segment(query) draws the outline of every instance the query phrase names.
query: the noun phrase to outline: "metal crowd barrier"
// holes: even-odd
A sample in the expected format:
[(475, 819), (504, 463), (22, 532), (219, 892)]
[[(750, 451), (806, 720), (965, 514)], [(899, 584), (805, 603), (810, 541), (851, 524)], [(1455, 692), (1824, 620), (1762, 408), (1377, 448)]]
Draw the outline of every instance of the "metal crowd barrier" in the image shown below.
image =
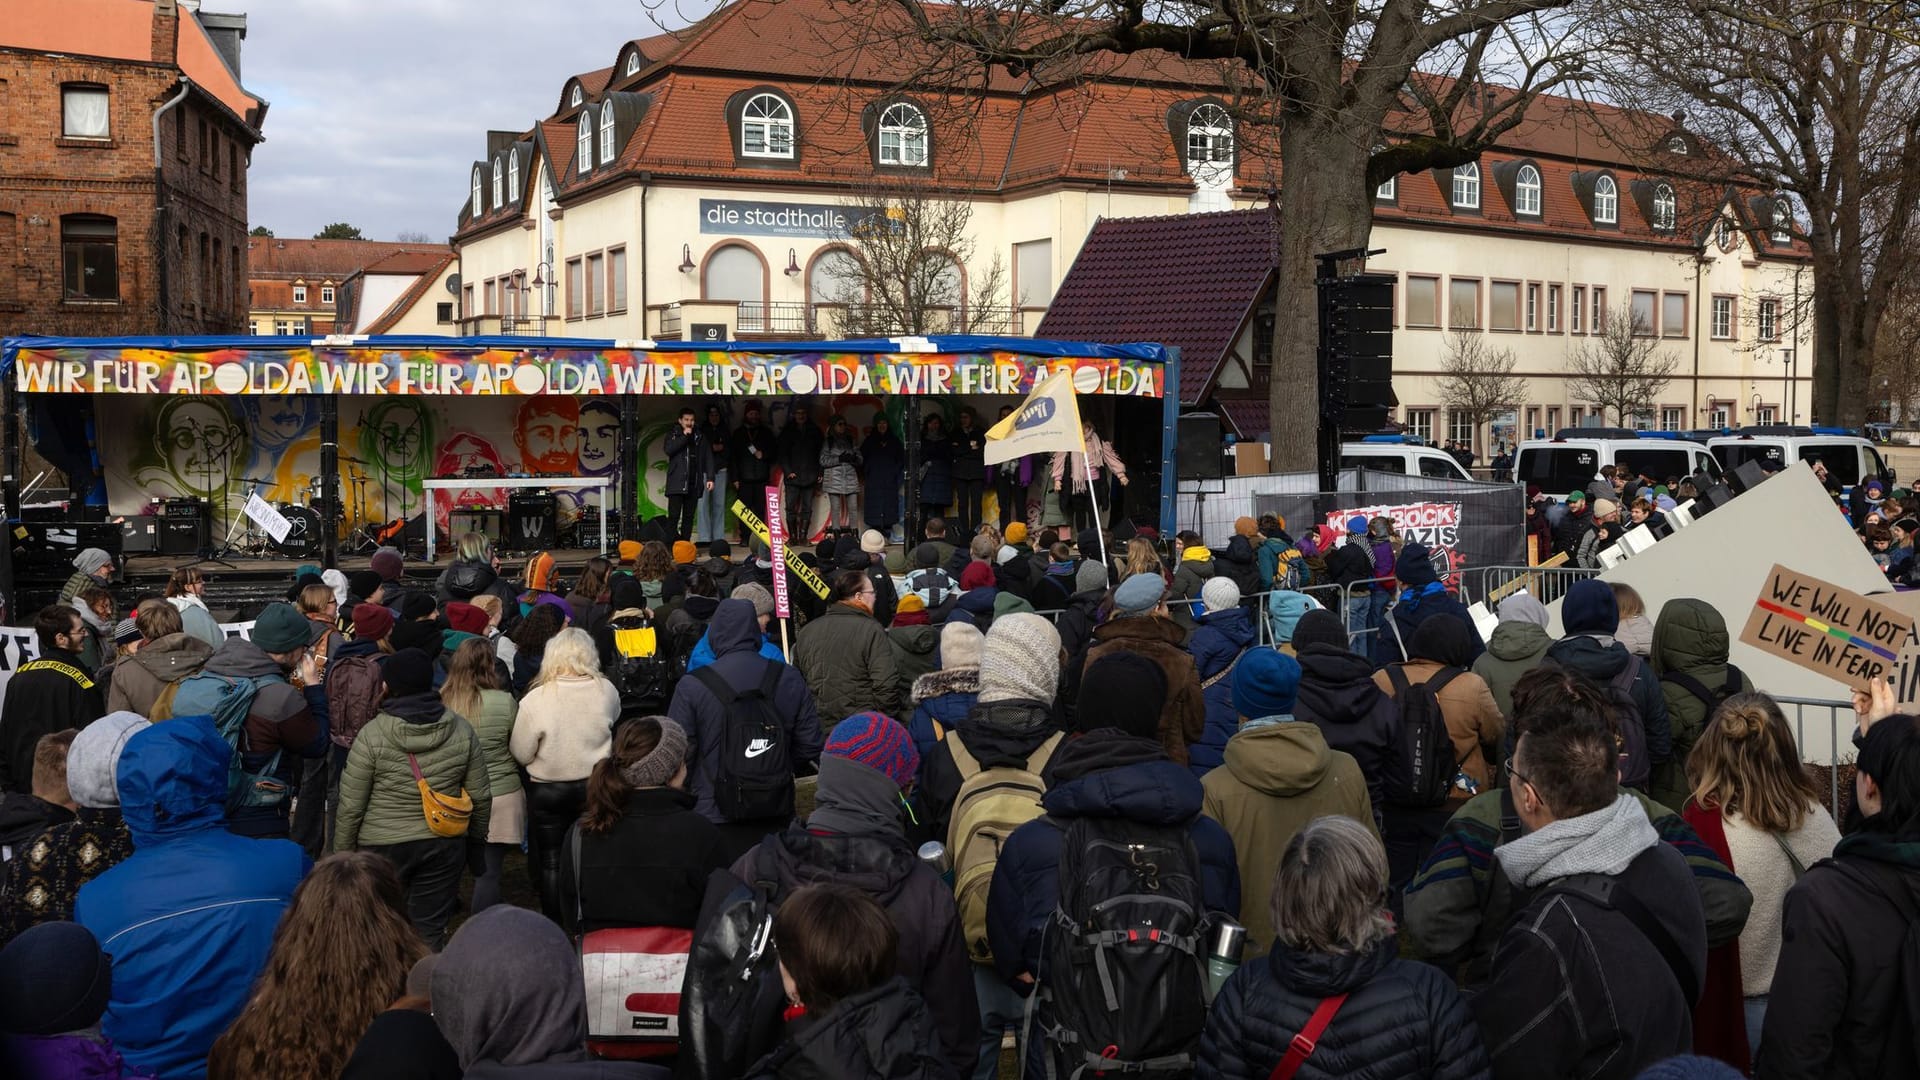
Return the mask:
[(1828, 776), (1828, 807), (1838, 821), (1842, 807), (1841, 770), (1855, 761), (1856, 756), (1851, 739), (1857, 722), (1851, 701), (1776, 696), (1774, 700), (1780, 705), (1793, 727), (1803, 763), (1827, 770)]
[(1466, 568), (1458, 571), (1460, 598), (1464, 604), (1485, 603), (1490, 610), (1495, 610), (1500, 600), (1524, 590), (1544, 604), (1550, 604), (1562, 599), (1575, 582), (1597, 576), (1601, 572), (1596, 569), (1560, 566), (1550, 567), (1526, 566), (1487, 566)]

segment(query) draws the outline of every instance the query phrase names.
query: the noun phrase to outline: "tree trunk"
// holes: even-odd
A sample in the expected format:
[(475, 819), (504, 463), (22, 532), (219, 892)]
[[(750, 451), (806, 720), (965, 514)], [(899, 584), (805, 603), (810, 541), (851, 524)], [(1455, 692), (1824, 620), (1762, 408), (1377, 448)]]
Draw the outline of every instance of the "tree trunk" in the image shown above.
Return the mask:
[(1273, 471), (1313, 471), (1316, 467), (1318, 423), (1316, 254), (1365, 247), (1372, 223), (1372, 199), (1364, 181), (1369, 151), (1365, 141), (1331, 115), (1324, 118), (1294, 116), (1282, 120), (1279, 133), (1281, 166), (1279, 263), (1269, 395)]

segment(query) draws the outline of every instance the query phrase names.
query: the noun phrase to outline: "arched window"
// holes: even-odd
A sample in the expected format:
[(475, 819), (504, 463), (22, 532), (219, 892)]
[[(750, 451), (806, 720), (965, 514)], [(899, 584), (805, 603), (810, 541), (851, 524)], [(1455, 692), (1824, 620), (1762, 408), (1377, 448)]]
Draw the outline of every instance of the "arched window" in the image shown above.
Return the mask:
[(1541, 214), (1541, 201), (1542, 187), (1541, 176), (1537, 168), (1529, 164), (1521, 167), (1516, 175), (1515, 184), (1514, 210), (1516, 214), (1537, 215)]
[(1655, 186), (1652, 200), (1653, 228), (1662, 231), (1671, 231), (1676, 227), (1677, 211), (1675, 191), (1670, 185), (1663, 182)]
[(577, 131), (577, 173), (586, 174), (593, 166), (593, 139), (594, 131), (592, 110), (588, 107), (579, 117)]
[(1774, 202), (1772, 226), (1770, 236), (1771, 240), (1776, 243), (1790, 243), (1792, 238), (1791, 212), (1787, 202), (1782, 199)]
[(1686, 139), (1678, 134), (1668, 137), (1663, 148), (1668, 152), (1681, 155), (1686, 155), (1689, 151)]
[(1225, 109), (1213, 103), (1204, 103), (1195, 108), (1188, 118), (1186, 160), (1190, 173), (1198, 178), (1207, 165), (1225, 165), (1229, 174), (1234, 157), (1234, 132), (1231, 118)]
[(477, 218), (483, 214), (484, 208), (482, 193), (482, 181), (480, 168), (476, 167), (472, 173), (470, 190), (471, 196), (470, 217)]
[(919, 167), (928, 163), (928, 125), (925, 115), (916, 107), (907, 103), (895, 103), (887, 107), (881, 114), (878, 130), (878, 161), (883, 165)]
[(507, 163), (507, 183), (509, 199), (517, 202), (521, 196), (521, 185), (517, 153), (509, 153)]
[(613, 162), (615, 155), (615, 116), (612, 102), (606, 102), (601, 109), (599, 127), (600, 146), (599, 157), (603, 164)]
[(1455, 168), (1453, 175), (1452, 205), (1456, 208), (1469, 209), (1478, 209), (1481, 205), (1481, 182), (1480, 173), (1477, 163), (1470, 162)]
[(864, 298), (864, 284), (858, 259), (844, 248), (833, 248), (822, 253), (814, 259), (807, 273), (808, 302), (815, 304), (837, 304), (858, 302)]
[(624, 71), (625, 75), (633, 75), (639, 71), (641, 64), (641, 55), (636, 51), (628, 56)]
[(577, 107), (583, 102), (583, 89), (577, 85), (572, 88), (569, 100), (569, 107)]
[(762, 301), (765, 297), (766, 272), (764, 263), (753, 250), (739, 244), (730, 244), (720, 248), (708, 258), (702, 277), (702, 299), (729, 301)]
[(747, 101), (742, 114), (741, 149), (744, 156), (772, 158), (792, 158), (794, 142), (794, 124), (792, 112), (787, 103), (776, 95), (764, 93), (756, 95)]
[(504, 180), (502, 162), (497, 157), (492, 164), (491, 181), (492, 206), (496, 209), (504, 205)]
[(1593, 219), (1596, 224), (1616, 224), (1618, 215), (1618, 193), (1617, 184), (1611, 176), (1602, 175), (1595, 183), (1593, 198)]

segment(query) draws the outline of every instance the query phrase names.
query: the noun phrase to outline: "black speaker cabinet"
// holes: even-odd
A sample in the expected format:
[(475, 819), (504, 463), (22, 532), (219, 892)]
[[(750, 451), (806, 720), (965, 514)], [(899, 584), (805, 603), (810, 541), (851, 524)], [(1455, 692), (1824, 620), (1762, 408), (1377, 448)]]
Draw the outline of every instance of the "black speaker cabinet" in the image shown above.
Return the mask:
[(160, 519), (155, 516), (134, 516), (126, 519), (120, 526), (123, 551), (127, 554), (151, 554), (159, 551)]
[(1726, 482), (1735, 494), (1742, 494), (1766, 480), (1769, 476), (1761, 467), (1758, 461), (1750, 460), (1726, 473)]
[(1206, 480), (1219, 479), (1224, 476), (1224, 462), (1222, 428), (1218, 417), (1211, 413), (1182, 414), (1178, 419), (1176, 446), (1176, 478), (1180, 480)]
[(509, 496), (504, 546), (514, 551), (541, 551), (553, 548), (557, 541), (557, 500), (551, 493), (517, 493)]
[(163, 505), (159, 528), (159, 553), (170, 555), (194, 554), (210, 546), (211, 520), (211, 507), (206, 501), (198, 499), (167, 499)]

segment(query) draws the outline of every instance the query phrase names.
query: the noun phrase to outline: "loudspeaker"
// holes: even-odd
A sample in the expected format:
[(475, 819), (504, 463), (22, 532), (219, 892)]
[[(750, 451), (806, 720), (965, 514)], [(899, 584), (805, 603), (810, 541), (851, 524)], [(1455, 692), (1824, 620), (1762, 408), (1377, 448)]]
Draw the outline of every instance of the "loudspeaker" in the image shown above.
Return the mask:
[(1695, 474), (1694, 479), (1698, 495), (1692, 502), (1692, 517), (1696, 519), (1732, 501), (1735, 496), (1734, 492), (1727, 484), (1716, 481), (1703, 472)]
[(104, 523), (82, 523), (60, 524), (22, 521), (14, 526), (13, 553), (15, 570), (42, 568), (64, 575), (72, 572), (71, 559), (83, 549), (91, 547), (105, 550), (119, 562), (123, 550), (121, 526)]
[(1320, 282), (1319, 298), (1321, 321), (1320, 360), (1320, 411), (1323, 422), (1337, 424), (1344, 433), (1370, 433), (1382, 430), (1398, 401), (1392, 386), (1392, 300), (1397, 279), (1393, 275), (1363, 274)]
[(160, 519), (154, 516), (137, 516), (125, 520), (120, 526), (123, 551), (128, 554), (144, 554), (157, 552), (159, 548), (159, 531)]
[(1725, 474), (1726, 483), (1736, 495), (1742, 494), (1766, 480), (1769, 476), (1756, 460), (1749, 460)]
[(211, 506), (203, 499), (166, 499), (160, 518), (158, 546), (160, 553), (172, 555), (196, 554), (209, 546), (211, 530)]
[(557, 501), (552, 494), (539, 493), (535, 494), (513, 494), (509, 496), (506, 530), (507, 534), (503, 541), (504, 546), (514, 551), (545, 551), (557, 545)]
[(1203, 479), (1221, 479), (1224, 475), (1224, 461), (1222, 431), (1219, 417), (1211, 413), (1182, 414), (1178, 419), (1176, 443), (1176, 478), (1180, 480)]

